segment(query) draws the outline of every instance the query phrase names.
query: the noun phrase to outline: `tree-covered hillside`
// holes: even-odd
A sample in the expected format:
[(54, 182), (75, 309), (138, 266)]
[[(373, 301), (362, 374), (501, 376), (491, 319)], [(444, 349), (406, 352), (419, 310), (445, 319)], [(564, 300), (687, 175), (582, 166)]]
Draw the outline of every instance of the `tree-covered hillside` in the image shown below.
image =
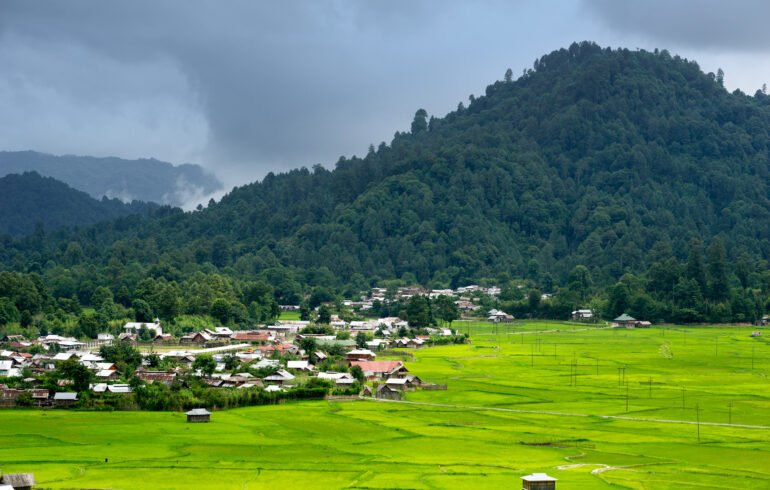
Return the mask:
[[(60, 235), (32, 245), (29, 240), (5, 244), (2, 260), (9, 268), (60, 267), (69, 244), (76, 243), (86, 252), (89, 266), (179, 281), (198, 271), (223, 273), (236, 278), (259, 276), (274, 287), (279, 301), (296, 297), (303, 286), (357, 290), (379, 280), (396, 279), (434, 286), (454, 286), (485, 280), (503, 284), (520, 277), (546, 292), (571, 282), (577, 265), (585, 265), (595, 286), (609, 286), (629, 272), (644, 278), (630, 288), (656, 287), (650, 294), (671, 298), (688, 257), (716, 246), (715, 257), (725, 257), (727, 282), (736, 287), (741, 280), (733, 264), (744, 264), (747, 286), (758, 286), (770, 249), (770, 189), (768, 185), (770, 98), (760, 90), (752, 96), (726, 92), (720, 75), (704, 74), (696, 63), (662, 52), (615, 50), (583, 42), (541, 57), (515, 81), (510, 74), (441, 119), (417, 111), (409, 132), (397, 133), (390, 144), (373, 145), (365, 158), (341, 158), (332, 171), (319, 166), (266, 177), (261, 181), (235, 189), (219, 202), (193, 214), (165, 208), (148, 220), (124, 219), (75, 234)], [(705, 278), (698, 294), (709, 295)]]
[(154, 204), (135, 201), (128, 205), (116, 199), (111, 200), (104, 198), (99, 202), (85, 193), (71, 188), (65, 184), (49, 177), (42, 177), (33, 171), (21, 175), (11, 174), (0, 178), (0, 233), (18, 236), (30, 234), (41, 224), (43, 230), (52, 231), (62, 227), (85, 226), (131, 214), (147, 214), (158, 207)]
[(57, 156), (30, 151), (10, 152), (0, 152), (0, 176), (15, 173), (19, 174), (30, 171), (59, 180), (76, 189), (86, 192), (96, 199), (104, 197), (120, 199), (125, 202), (136, 200), (175, 206), (182, 206), (192, 199), (207, 196), (221, 189), (222, 185), (216, 178), (197, 165), (187, 164), (176, 166), (153, 159), (127, 160), (113, 157), (101, 158), (69, 155)]

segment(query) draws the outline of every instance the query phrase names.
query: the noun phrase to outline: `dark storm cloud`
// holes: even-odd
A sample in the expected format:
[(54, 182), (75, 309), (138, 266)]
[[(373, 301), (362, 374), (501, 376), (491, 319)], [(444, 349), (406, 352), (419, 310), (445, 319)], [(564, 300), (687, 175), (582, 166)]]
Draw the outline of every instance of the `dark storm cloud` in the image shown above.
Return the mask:
[(0, 100), (8, 116), (0, 116), (0, 147), (22, 147), (58, 152), (152, 156), (176, 161), (193, 160), (212, 168), (231, 183), (260, 177), (268, 171), (321, 163), (330, 167), (339, 155), (364, 154), (369, 143), (391, 140), (394, 131), (407, 129), (414, 111), (421, 107), (440, 117), (473, 92), (479, 94), (510, 66), (518, 73), (537, 56), (575, 40), (574, 1), (567, 0), (544, 7), (537, 1), (509, 2), (492, 0), (481, 2), (407, 0), (394, 2), (316, 1), (301, 2), (201, 1), (136, 1), (128, 2), (75, 1), (63, 2), (7, 1), (0, 3), (0, 63), (11, 68), (0, 71)]
[(701, 50), (738, 51), (752, 52), (765, 51), (770, 47), (770, 38), (767, 34), (767, 23), (770, 18), (770, 3), (766, 0), (655, 0), (633, 1), (605, 0), (583, 0), (585, 5), (590, 12), (594, 13), (612, 29), (623, 34), (634, 34), (656, 41), (665, 46), (676, 46)]

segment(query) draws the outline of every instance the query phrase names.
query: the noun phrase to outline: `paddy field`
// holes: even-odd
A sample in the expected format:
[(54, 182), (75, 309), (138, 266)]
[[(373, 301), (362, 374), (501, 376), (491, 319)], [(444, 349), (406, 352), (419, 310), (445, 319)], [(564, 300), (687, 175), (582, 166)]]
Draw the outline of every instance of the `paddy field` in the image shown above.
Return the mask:
[(410, 372), (429, 382), (448, 384), (448, 390), (408, 392), (405, 402), (347, 401), (306, 402), (214, 412), (211, 424), (187, 424), (181, 413), (0, 410), (0, 472), (34, 472), (39, 488), (119, 489), (392, 488), (521, 488), (520, 477), (531, 472), (545, 472), (559, 479), (558, 489), (630, 488), (644, 489), (770, 488), (770, 346), (764, 336), (752, 338), (750, 327), (673, 327), (632, 330), (605, 329), (600, 326), (537, 322), (500, 325), (456, 322), (455, 327), (471, 334), (472, 344), (421, 349), (407, 363)]

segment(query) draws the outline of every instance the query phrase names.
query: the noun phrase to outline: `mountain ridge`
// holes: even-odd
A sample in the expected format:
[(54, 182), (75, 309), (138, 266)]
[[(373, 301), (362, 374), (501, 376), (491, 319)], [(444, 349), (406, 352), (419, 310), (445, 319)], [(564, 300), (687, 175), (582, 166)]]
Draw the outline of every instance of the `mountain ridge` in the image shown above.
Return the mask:
[(0, 176), (28, 171), (34, 171), (42, 175), (52, 177), (69, 185), (73, 188), (86, 192), (96, 199), (100, 199), (104, 196), (128, 202), (135, 200), (175, 206), (189, 205), (191, 200), (204, 198), (223, 188), (221, 182), (198, 165), (190, 164), (175, 165), (152, 158), (147, 159), (127, 160), (115, 157), (99, 157), (68, 155), (57, 156), (33, 151), (20, 151), (16, 152), (0, 151)]
[(128, 204), (116, 199), (108, 199), (96, 200), (84, 192), (71, 188), (66, 184), (50, 177), (44, 177), (35, 172), (27, 172), (22, 174), (10, 174), (0, 177), (0, 233), (15, 236), (23, 236), (32, 233), (38, 225), (42, 225), (42, 231), (51, 232), (67, 227), (85, 227), (99, 222), (136, 214), (147, 214), (159, 208), (157, 204), (134, 201)]
[(586, 264), (599, 284), (611, 284), (626, 273), (643, 273), (662, 257), (686, 258), (692, 237), (705, 242), (723, 238), (730, 260), (746, 254), (756, 266), (770, 255), (770, 191), (767, 184), (770, 117), (770, 97), (727, 92), (715, 75), (702, 73), (697, 63), (662, 52), (615, 50), (584, 41), (543, 56), (518, 79), (494, 82), (483, 95), (439, 119), (418, 110), (409, 133), (397, 133), (389, 145), (382, 143), (363, 158), (340, 158), (332, 172), (320, 166), (267, 175), (263, 180), (236, 188), (204, 211), (184, 214), (169, 209), (132, 227), (106, 223), (87, 237), (81, 234), (66, 239), (83, 240), (102, 253), (93, 260), (106, 264), (112, 242), (153, 238), (172, 270), (190, 270), (187, 260), (237, 275), (278, 270), (307, 285), (361, 283), (392, 279), (439, 285), (455, 285), (484, 280), (502, 282), (523, 277), (537, 284), (564, 283), (573, 267)]

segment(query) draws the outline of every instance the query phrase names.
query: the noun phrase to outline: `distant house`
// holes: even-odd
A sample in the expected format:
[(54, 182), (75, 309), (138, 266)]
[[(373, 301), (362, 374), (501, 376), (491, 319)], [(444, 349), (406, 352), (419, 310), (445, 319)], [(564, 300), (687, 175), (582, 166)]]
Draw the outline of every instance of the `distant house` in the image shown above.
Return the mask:
[(388, 378), (385, 383), (386, 385), (392, 387), (390, 388), (396, 389), (400, 391), (405, 391), (408, 386), (408, 380), (405, 378)]
[(351, 351), (346, 354), (346, 361), (373, 361), (377, 355), (375, 353), (368, 349), (356, 349)]
[(613, 320), (614, 323), (617, 327), (634, 328), (636, 324), (637, 320), (624, 312), (623, 314)]
[(408, 371), (401, 361), (351, 361), (350, 366), (359, 366), (362, 370), (366, 378), (371, 379), (387, 379), (391, 377), (405, 376), (408, 372)]
[(503, 311), (493, 309), (488, 312), (488, 321), (495, 323), (499, 323), (510, 322), (514, 321), (514, 317), (511, 315)]
[(255, 331), (236, 331), (231, 335), (231, 339), (236, 341), (243, 342), (257, 342), (264, 343), (270, 341), (270, 334), (265, 332)]
[(557, 479), (550, 476), (544, 473), (533, 473), (533, 474), (522, 477), (523, 483), (522, 490), (555, 490), (555, 487)]
[(144, 328), (153, 332), (153, 336), (159, 335), (163, 333), (160, 323), (160, 320), (156, 318), (154, 322), (129, 322), (125, 324), (123, 328), (125, 333), (138, 334), (141, 329)]
[(295, 376), (285, 370), (278, 370), (277, 372), (264, 378), (265, 382), (279, 385), (283, 385), (295, 379)]
[(204, 344), (214, 339), (214, 338), (209, 332), (205, 331), (198, 331), (185, 335), (180, 338), (180, 343), (183, 344), (193, 343), (196, 344)]
[(377, 387), (376, 397), (380, 399), (398, 400), (402, 400), (402, 390), (401, 390), (390, 385), (385, 384)]
[(147, 383), (160, 383), (168, 385), (171, 385), (176, 378), (177, 373), (173, 371), (149, 371), (142, 368), (140, 368), (135, 371), (136, 376), (143, 381)]
[(3, 485), (10, 485), (15, 490), (30, 490), (36, 485), (33, 473), (17, 473), (15, 474), (4, 474), (0, 480)]
[(118, 379), (117, 371), (105, 369), (106, 370), (99, 370), (95, 373), (95, 377), (100, 380), (113, 380)]
[(592, 310), (588, 309), (579, 309), (571, 313), (571, 319), (574, 321), (591, 321), (594, 317)]
[(0, 360), (0, 377), (11, 377), (13, 370), (13, 361), (9, 360)]
[(194, 409), (186, 412), (187, 418), (187, 423), (206, 423), (210, 422), (211, 412), (202, 408)]
[(157, 335), (153, 338), (153, 342), (159, 344), (170, 343), (168, 344), (173, 343), (174, 339), (173, 335), (166, 333)]
[(217, 327), (212, 331), (208, 331), (215, 337), (221, 339), (230, 339), (234, 333), (232, 330), (227, 327)]
[(74, 404), (78, 401), (78, 393), (74, 392), (56, 392), (53, 399), (56, 406), (70, 406)]
[(304, 371), (312, 371), (313, 367), (308, 361), (304, 360), (291, 360), (287, 362), (287, 369), (297, 370)]

